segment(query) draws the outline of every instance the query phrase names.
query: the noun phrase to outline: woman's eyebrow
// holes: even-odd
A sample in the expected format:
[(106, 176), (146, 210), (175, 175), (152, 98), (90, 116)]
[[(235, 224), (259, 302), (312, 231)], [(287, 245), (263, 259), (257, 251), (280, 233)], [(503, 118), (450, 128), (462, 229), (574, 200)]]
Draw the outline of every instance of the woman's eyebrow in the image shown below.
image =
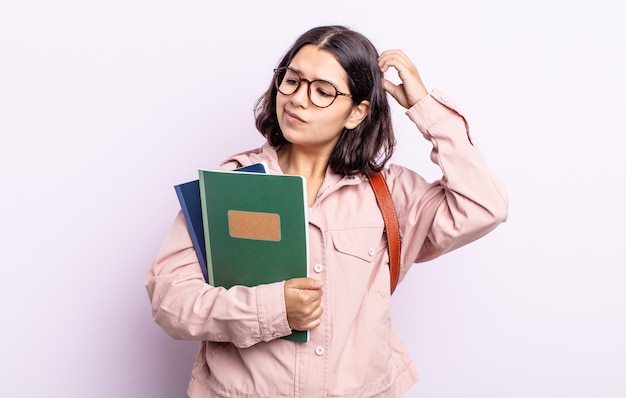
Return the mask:
[[(339, 84), (331, 79), (321, 78), (316, 77), (312, 79), (306, 79), (312, 81), (316, 80), (320, 80), (329, 82), (335, 86), (335, 87), (339, 87)], [(288, 68), (296, 72), (301, 76), (305, 75), (304, 74), (302, 71), (295, 67), (290, 65)]]

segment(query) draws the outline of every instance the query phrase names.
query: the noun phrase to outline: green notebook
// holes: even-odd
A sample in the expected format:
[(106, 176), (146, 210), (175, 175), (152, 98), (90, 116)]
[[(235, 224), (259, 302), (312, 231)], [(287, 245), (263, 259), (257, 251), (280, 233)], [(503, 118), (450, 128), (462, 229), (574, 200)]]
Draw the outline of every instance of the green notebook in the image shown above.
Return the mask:
[[(206, 258), (209, 284), (229, 288), (236, 285), (253, 286), (295, 278), (308, 276), (308, 231), (306, 183), (304, 178), (299, 176), (252, 173), (237, 171), (199, 170), (199, 175), (203, 222), (206, 246)], [(303, 342), (308, 341), (309, 332), (294, 331), (287, 339)]]

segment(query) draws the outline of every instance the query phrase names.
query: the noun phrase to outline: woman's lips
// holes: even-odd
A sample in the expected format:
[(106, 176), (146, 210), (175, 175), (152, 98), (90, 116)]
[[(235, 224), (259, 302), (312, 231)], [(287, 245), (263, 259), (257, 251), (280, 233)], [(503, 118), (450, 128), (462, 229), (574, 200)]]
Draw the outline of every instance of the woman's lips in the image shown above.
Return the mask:
[(287, 117), (287, 121), (294, 123), (294, 122), (299, 123), (306, 123), (304, 120), (297, 115), (293, 113), (286, 110), (285, 109), (285, 114)]

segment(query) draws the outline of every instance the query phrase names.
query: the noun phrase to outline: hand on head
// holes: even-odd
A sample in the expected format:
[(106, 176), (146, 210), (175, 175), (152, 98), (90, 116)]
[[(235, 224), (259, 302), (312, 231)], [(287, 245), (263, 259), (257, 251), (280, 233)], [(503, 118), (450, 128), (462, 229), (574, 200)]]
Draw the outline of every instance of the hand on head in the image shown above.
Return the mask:
[(379, 64), (380, 68), (383, 73), (387, 72), (390, 68), (395, 68), (402, 83), (396, 85), (388, 79), (383, 79), (383, 87), (399, 104), (408, 109), (414, 105), (421, 99), (428, 94), (428, 92), (422, 81), (416, 66), (411, 61), (401, 50), (385, 50), (379, 57)]

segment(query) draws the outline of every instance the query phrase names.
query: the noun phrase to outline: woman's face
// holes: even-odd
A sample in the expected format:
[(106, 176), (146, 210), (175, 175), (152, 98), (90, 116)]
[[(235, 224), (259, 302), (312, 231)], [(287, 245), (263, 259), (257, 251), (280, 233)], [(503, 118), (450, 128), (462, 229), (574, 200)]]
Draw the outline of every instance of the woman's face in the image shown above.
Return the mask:
[[(286, 95), (277, 92), (276, 105), (277, 119), (282, 132), (287, 141), (295, 145), (300, 145), (319, 152), (331, 152), (344, 128), (354, 129), (365, 116), (360, 117), (363, 112), (362, 105), (354, 106), (351, 98), (344, 96), (338, 96), (330, 106), (325, 108), (320, 108), (312, 104), (307, 94), (308, 86), (307, 82), (302, 82), (294, 94)], [(331, 53), (323, 49), (319, 49), (314, 45), (306, 45), (299, 50), (288, 66), (299, 74), (301, 78), (309, 80), (324, 80), (332, 83), (339, 92), (350, 93), (347, 81), (347, 73)]]

